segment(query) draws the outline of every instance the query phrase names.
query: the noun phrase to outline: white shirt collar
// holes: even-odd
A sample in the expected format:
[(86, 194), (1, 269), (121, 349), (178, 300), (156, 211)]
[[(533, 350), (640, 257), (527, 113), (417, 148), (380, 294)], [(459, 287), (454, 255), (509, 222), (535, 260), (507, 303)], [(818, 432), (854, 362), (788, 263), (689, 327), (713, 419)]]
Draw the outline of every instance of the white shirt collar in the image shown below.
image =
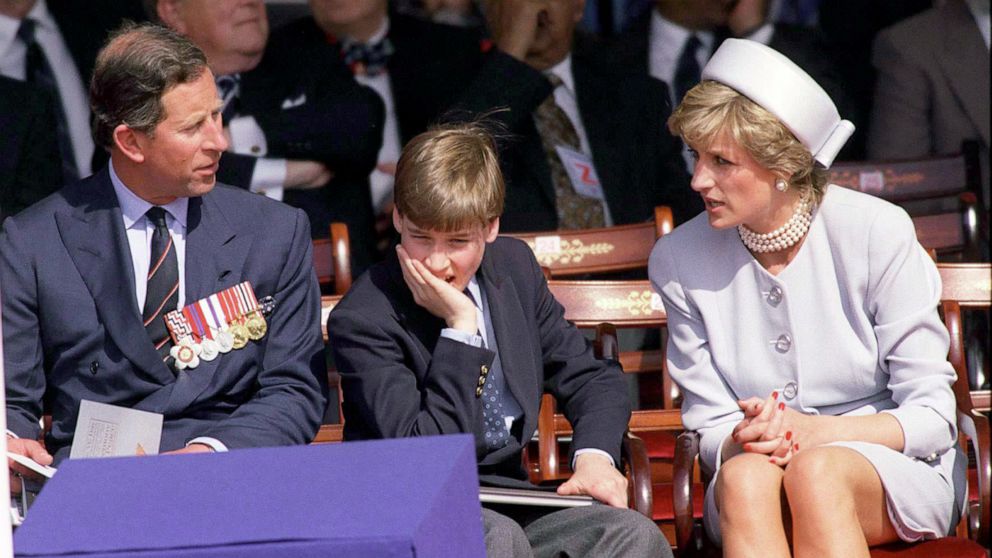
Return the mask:
[(990, 0), (965, 0), (970, 11), (977, 24), (987, 48), (990, 46)]
[[(47, 8), (46, 0), (38, 0), (24, 18), (33, 19), (36, 23), (38, 30), (54, 32), (58, 31), (57, 24)], [(21, 24), (22, 19), (17, 19), (4, 15), (0, 15), (0, 55), (7, 52), (15, 40), (17, 40), (17, 32)]]
[[(117, 174), (111, 161), (109, 165), (110, 178), (122, 212), (125, 229), (130, 229), (144, 218), (147, 211), (154, 205), (136, 195), (132, 190), (123, 183)], [(184, 228), (186, 227), (189, 198), (181, 197), (165, 205), (161, 206)]]
[(657, 53), (667, 53), (667, 57), (673, 61), (673, 66), (680, 56), (686, 42), (693, 33), (700, 40), (708, 58), (713, 46), (715, 38), (714, 33), (710, 31), (693, 31), (679, 25), (665, 18), (656, 10), (652, 10), (650, 34), (650, 50)]
[(572, 60), (570, 52), (564, 59), (554, 66), (548, 69), (543, 72), (546, 76), (552, 74), (556, 76), (562, 81), (563, 85), (573, 96), (575, 92), (574, 79), (572, 71)]

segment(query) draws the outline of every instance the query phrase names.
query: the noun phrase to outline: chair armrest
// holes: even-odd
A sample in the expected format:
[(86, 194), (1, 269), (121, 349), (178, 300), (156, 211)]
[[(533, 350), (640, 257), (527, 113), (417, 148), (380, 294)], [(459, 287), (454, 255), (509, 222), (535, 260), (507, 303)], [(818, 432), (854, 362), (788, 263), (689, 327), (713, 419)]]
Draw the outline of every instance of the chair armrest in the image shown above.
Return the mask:
[(975, 449), (976, 463), (978, 475), (978, 509), (976, 514), (969, 518), (970, 538), (981, 544), (986, 544), (990, 537), (992, 518), (992, 507), (990, 507), (990, 476), (992, 476), (992, 462), (990, 462), (990, 425), (988, 417), (977, 411), (971, 410), (967, 416), (974, 423), (975, 435), (971, 439)]
[(673, 465), (672, 487), (673, 491), (673, 503), (675, 518), (675, 536), (680, 555), (685, 556), (694, 551), (698, 548), (694, 535), (694, 516), (692, 490), (695, 463), (699, 452), (699, 435), (694, 431), (686, 431), (677, 436)]
[(653, 510), (653, 499), (651, 473), (651, 468), (644, 441), (629, 432), (627, 432), (624, 437), (621, 448), (621, 457), (624, 463), (628, 478), (628, 498), (631, 508), (651, 519)]

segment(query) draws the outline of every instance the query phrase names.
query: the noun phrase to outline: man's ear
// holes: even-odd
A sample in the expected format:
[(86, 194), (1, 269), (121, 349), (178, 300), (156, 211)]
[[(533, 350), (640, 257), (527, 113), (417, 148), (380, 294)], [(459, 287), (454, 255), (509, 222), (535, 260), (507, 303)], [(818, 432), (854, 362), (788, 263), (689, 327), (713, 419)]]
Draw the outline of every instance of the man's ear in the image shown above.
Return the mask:
[(145, 160), (144, 149), (138, 136), (139, 132), (133, 130), (124, 124), (119, 124), (113, 131), (112, 136), (113, 142), (123, 155), (135, 163), (141, 163)]
[(574, 16), (574, 22), (577, 23), (581, 22), (584, 14), (586, 1), (584, 0), (572, 0), (575, 2), (575, 6), (576, 12)]
[(497, 237), (499, 233), (499, 217), (495, 217), (489, 224), (487, 227), (485, 240), (488, 244), (494, 242)]
[(156, 15), (165, 25), (180, 33), (185, 35), (187, 31), (185, 22), (183, 18), (181, 0), (158, 0), (156, 3)]

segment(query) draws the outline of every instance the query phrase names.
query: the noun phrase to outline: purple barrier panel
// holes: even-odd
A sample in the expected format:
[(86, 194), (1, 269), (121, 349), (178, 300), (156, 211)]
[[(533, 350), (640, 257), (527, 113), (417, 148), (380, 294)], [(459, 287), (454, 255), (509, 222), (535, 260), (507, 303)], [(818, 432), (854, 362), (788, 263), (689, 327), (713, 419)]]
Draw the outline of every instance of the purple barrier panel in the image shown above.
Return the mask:
[(485, 557), (473, 437), (457, 435), (312, 446), (234, 450), (228, 453), (76, 460), (65, 461), (32, 506), (26, 522), (15, 532), (14, 545), (16, 556), (68, 556), (213, 557), (250, 558), (274, 556), (315, 557)]

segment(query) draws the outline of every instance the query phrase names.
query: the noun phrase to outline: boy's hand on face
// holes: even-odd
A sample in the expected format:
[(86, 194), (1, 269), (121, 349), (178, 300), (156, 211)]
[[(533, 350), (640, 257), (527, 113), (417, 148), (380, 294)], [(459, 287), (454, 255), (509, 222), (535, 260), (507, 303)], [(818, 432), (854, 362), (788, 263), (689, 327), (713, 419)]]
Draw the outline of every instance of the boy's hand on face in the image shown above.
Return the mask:
[(422, 263), (410, 257), (402, 245), (397, 245), (397, 251), (404, 279), (417, 304), (445, 321), (448, 327), (474, 335), (478, 330), (476, 318), (477, 309), (474, 303), (463, 293), (445, 281), (434, 276)]

